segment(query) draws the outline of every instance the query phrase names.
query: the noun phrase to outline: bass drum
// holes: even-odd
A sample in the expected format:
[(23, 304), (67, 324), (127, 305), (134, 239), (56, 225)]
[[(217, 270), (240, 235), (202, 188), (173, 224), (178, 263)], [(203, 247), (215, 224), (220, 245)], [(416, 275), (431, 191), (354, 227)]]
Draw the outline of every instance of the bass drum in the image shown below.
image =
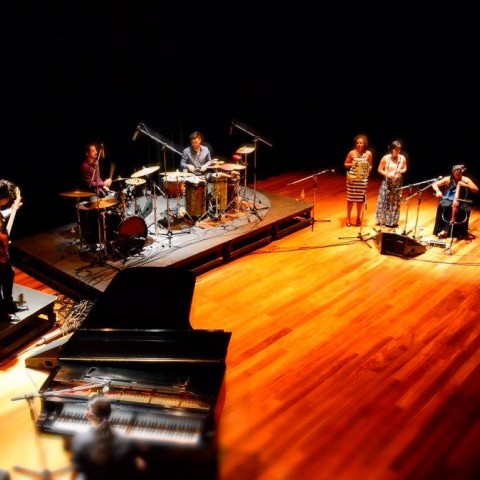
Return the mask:
[(124, 258), (139, 253), (143, 248), (146, 242), (148, 230), (145, 222), (140, 216), (131, 216), (122, 221), (118, 227), (115, 243), (115, 250), (120, 253)]

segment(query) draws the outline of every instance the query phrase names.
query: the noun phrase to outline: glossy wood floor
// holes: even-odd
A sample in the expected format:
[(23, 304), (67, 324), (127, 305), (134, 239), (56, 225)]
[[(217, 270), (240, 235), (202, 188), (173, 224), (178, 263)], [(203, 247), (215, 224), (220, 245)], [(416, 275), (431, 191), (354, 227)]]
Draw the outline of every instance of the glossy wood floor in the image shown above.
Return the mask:
[[(297, 198), (304, 187), (307, 202), (315, 196), (314, 225), (198, 277), (193, 300), (191, 322), (194, 328), (219, 328), (233, 332), (227, 359), (224, 406), (219, 427), (221, 480), (286, 480), (325, 479), (329, 480), (480, 479), (480, 363), (479, 288), (480, 238), (453, 242), (451, 250), (430, 245), (424, 254), (411, 258), (381, 254), (373, 239), (378, 178), (371, 177), (363, 229), (345, 226), (346, 193), (343, 175), (324, 175), (318, 178), (316, 192), (310, 180), (289, 186), (291, 182), (303, 178), (309, 172), (296, 172), (257, 182), (256, 187)], [(26, 401), (10, 401), (13, 396), (36, 391), (47, 375), (25, 368), (22, 356), (1, 369), (0, 415), (1, 431), (0, 467), (10, 470), (13, 479), (32, 478), (13, 471), (13, 465), (55, 469), (68, 463), (60, 438), (41, 436), (37, 444)], [(429, 190), (403, 204), (400, 228), (421, 241), (430, 239), (437, 201)], [(30, 277), (19, 272), (17, 283), (55, 293)], [(470, 233), (478, 237), (480, 212), (474, 207), (470, 221)], [(38, 398), (33, 405), (39, 409)]]

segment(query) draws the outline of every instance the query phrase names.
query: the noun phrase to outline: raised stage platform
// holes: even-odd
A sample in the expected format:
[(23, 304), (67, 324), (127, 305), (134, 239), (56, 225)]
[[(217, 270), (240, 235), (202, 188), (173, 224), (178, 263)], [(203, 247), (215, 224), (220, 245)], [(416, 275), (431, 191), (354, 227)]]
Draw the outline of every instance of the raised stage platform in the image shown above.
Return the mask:
[(51, 329), (55, 322), (56, 318), (54, 311), (54, 306), (57, 296), (42, 292), (23, 286), (15, 284), (13, 290), (13, 298), (16, 303), (21, 306), (26, 307), (26, 309), (10, 315), (6, 318), (0, 319), (0, 365), (8, 361), (14, 357), (17, 352), (44, 333)]
[[(119, 270), (140, 266), (176, 266), (188, 268), (198, 274), (235, 259), (273, 241), (310, 225), (313, 204), (305, 203), (270, 192), (253, 191), (248, 189), (243, 202), (217, 216), (205, 215), (193, 218), (185, 214), (185, 199), (140, 199), (120, 216), (113, 210), (100, 210), (106, 217), (104, 234), (97, 229), (99, 211), (81, 212), (76, 208), (72, 215), (77, 221), (57, 229), (14, 241), (10, 248), (13, 261), (22, 269), (70, 297), (96, 299), (104, 291)], [(91, 243), (100, 239), (97, 251)], [(88, 242), (83, 241), (88, 236)]]

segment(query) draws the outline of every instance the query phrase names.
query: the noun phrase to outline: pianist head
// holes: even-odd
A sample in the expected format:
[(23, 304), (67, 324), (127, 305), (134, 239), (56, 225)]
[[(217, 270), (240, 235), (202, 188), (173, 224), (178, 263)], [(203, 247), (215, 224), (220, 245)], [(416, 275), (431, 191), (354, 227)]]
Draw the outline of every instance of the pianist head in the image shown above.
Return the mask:
[(111, 412), (111, 403), (109, 399), (102, 394), (97, 394), (92, 397), (88, 402), (87, 417), (90, 422), (94, 425), (100, 425), (109, 419)]

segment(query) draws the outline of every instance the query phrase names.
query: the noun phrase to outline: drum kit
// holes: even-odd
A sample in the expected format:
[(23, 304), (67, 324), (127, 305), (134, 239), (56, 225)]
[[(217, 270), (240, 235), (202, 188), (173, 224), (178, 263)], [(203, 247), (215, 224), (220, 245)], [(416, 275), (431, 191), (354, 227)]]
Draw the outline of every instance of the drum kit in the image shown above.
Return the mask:
[[(233, 208), (237, 213), (242, 201), (240, 186), (243, 172), (246, 188), (246, 156), (255, 150), (255, 147), (244, 146), (238, 149), (234, 158), (238, 163), (229, 163), (215, 159), (208, 168), (207, 175), (176, 171), (167, 171), (160, 173), (162, 189), (153, 182), (149, 193), (146, 178), (159, 170), (159, 166), (144, 167), (127, 177), (118, 177), (112, 180), (111, 195), (101, 198), (93, 192), (79, 189), (60, 193), (61, 196), (75, 199), (76, 221), (76, 236), (74, 243), (105, 255), (112, 254), (125, 258), (138, 253), (143, 249), (148, 235), (148, 229), (144, 219), (151, 213), (151, 206), (153, 202), (155, 227), (162, 222), (157, 220), (155, 199), (157, 188), (167, 200), (166, 217), (182, 221), (187, 217), (194, 223), (207, 217), (213, 220), (220, 220), (227, 210)], [(168, 205), (168, 199), (176, 199), (176, 206), (170, 210)], [(142, 209), (138, 204), (142, 198), (146, 198), (146, 206)], [(245, 161), (240, 163), (240, 155), (245, 155)]]
[[(117, 191), (112, 190), (113, 197), (108, 196), (103, 198), (96, 196), (94, 192), (80, 190), (78, 189), (61, 193), (59, 195), (76, 199), (77, 226), (76, 231), (77, 237), (74, 241), (82, 246), (105, 256), (110, 254), (124, 258), (139, 253), (143, 248), (147, 238), (148, 230), (144, 218), (149, 215), (148, 209), (149, 201), (143, 211), (138, 205), (139, 199), (146, 195), (145, 188), (147, 181), (141, 177), (149, 175), (158, 170), (157, 166), (140, 169), (129, 178), (117, 177), (112, 183), (124, 182), (126, 188), (121, 188)], [(128, 210), (133, 203), (134, 214)]]

